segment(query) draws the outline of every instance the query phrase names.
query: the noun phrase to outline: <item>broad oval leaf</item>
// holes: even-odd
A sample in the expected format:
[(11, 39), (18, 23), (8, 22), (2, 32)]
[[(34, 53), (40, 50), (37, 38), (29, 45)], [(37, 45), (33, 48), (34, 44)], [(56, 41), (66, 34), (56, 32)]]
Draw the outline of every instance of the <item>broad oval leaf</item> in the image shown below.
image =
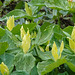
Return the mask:
[(1, 18), (0, 17), (0, 21), (6, 20), (7, 18), (14, 15), (15, 20), (22, 18), (26, 16), (26, 14), (23, 10), (17, 9), (11, 11), (10, 12)]
[(28, 54), (20, 53), (16, 55), (14, 62), (15, 65), (17, 70), (23, 70), (29, 73), (30, 73), (31, 69), (35, 66), (35, 59), (32, 54), (26, 53)]
[(60, 9), (65, 10), (69, 10), (70, 7), (68, 1), (66, 0), (47, 0), (45, 3), (46, 6), (54, 9)]

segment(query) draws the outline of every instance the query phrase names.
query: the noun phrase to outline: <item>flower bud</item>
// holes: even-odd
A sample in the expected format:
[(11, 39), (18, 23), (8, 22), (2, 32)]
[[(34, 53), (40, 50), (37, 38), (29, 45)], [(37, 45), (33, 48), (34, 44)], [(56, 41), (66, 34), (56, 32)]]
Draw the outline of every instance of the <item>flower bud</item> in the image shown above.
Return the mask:
[(3, 75), (9, 75), (9, 70), (7, 66), (2, 62), (0, 65), (0, 70), (2, 74)]
[(11, 15), (7, 21), (7, 26), (10, 31), (12, 30), (15, 25), (14, 24), (14, 16), (11, 17)]
[(29, 51), (31, 41), (30, 38), (29, 30), (28, 29), (27, 34), (24, 35), (22, 42), (22, 48), (24, 53), (27, 53), (28, 49)]
[(23, 25), (20, 30), (21, 34), (21, 38), (23, 39), (23, 38), (26, 33), (23, 27)]
[(61, 58), (61, 54), (63, 50), (64, 46), (63, 40), (60, 47), (60, 54), (58, 56), (58, 52), (57, 47), (55, 43), (55, 41), (52, 48), (52, 54), (54, 58), (54, 61), (56, 61)]

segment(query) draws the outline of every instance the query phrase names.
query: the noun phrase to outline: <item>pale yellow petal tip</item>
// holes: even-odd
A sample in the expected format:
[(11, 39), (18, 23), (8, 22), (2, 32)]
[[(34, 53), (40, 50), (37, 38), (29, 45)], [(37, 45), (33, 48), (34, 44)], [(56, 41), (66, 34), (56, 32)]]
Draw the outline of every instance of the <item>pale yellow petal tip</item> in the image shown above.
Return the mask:
[(49, 51), (49, 45), (47, 45), (45, 50), (48, 51)]
[(2, 74), (2, 75), (6, 75), (4, 74), (9, 75), (9, 70), (7, 66), (2, 62), (0, 65), (0, 70)]
[(29, 34), (29, 30), (28, 28), (27, 34)]
[(62, 41), (60, 48), (60, 54), (61, 54), (64, 48), (64, 42)]
[(53, 49), (55, 50), (53, 51), (58, 51), (57, 48), (55, 41), (52, 48)]
[(30, 37), (29, 29), (28, 28), (27, 35)]
[(23, 38), (26, 33), (22, 25), (20, 29), (21, 35), (22, 41), (23, 39)]
[(25, 24), (29, 24), (30, 22), (26, 20)]
[(53, 46), (56, 47), (56, 43), (54, 42)]
[(49, 46), (50, 40), (48, 40), (47, 43), (47, 45), (45, 49), (47, 51), (49, 51)]
[(72, 32), (71, 37), (75, 42), (75, 26), (74, 25)]
[(15, 25), (14, 24), (14, 16), (10, 16), (7, 20), (7, 26), (10, 31), (12, 30)]

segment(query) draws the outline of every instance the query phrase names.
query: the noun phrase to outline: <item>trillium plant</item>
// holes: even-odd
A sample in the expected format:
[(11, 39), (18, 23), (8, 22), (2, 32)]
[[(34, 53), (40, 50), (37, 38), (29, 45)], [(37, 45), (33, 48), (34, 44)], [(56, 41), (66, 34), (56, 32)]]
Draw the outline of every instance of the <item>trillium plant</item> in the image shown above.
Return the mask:
[[(75, 75), (75, 26), (68, 26), (68, 22), (67, 25), (67, 27), (62, 24), (60, 18), (66, 19), (65, 17), (69, 15), (73, 15), (71, 17), (67, 17), (72, 20), (73, 24), (75, 24), (75, 1), (73, 0), (32, 0), (29, 2), (24, 2), (25, 5), (23, 5), (25, 9), (16, 9), (17, 7), (13, 10), (8, 13), (2, 17), (0, 19), (1, 22), (5, 22), (6, 24), (4, 27), (0, 26), (0, 75)], [(57, 23), (54, 22), (57, 21)]]

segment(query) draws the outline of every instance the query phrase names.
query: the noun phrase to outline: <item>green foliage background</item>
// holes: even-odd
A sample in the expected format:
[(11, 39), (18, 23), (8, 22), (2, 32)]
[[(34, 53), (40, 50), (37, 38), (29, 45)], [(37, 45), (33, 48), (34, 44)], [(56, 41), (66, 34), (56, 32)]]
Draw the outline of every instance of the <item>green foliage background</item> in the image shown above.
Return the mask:
[[(28, 1), (20, 0), (4, 0), (4, 2), (0, 1), (0, 37), (0, 63), (3, 62), (6, 64), (9, 69), (10, 73), (10, 75), (75, 75), (75, 53), (73, 53), (69, 46), (69, 41), (67, 37), (71, 37), (71, 35), (75, 22), (75, 2), (69, 2), (66, 0), (34, 0)], [(31, 44), (30, 48), (26, 54), (24, 54), (24, 53), (21, 47), (20, 48), (21, 44), (22, 40), (21, 41), (20, 30), (21, 26), (23, 26), (26, 33), (29, 28), (30, 34), (34, 33), (34, 31), (36, 32), (36, 36), (33, 36), (31, 39)], [(62, 57), (55, 62), (51, 53), (51, 50), (54, 42), (54, 40), (57, 46), (59, 52), (59, 48), (62, 41), (64, 42), (64, 49), (62, 53)], [(13, 31), (9, 31), (6, 25), (7, 18), (14, 15), (15, 23), (15, 27), (11, 30)], [(49, 51), (47, 51), (45, 50), (48, 41), (50, 41), (49, 46)], [(44, 52), (42, 52), (39, 48), (40, 45), (44, 50)], [(13, 5), (11, 4), (14, 4), (14, 7), (12, 7)], [(25, 3), (26, 2), (28, 3)], [(1, 75), (1, 72), (0, 74)]]

